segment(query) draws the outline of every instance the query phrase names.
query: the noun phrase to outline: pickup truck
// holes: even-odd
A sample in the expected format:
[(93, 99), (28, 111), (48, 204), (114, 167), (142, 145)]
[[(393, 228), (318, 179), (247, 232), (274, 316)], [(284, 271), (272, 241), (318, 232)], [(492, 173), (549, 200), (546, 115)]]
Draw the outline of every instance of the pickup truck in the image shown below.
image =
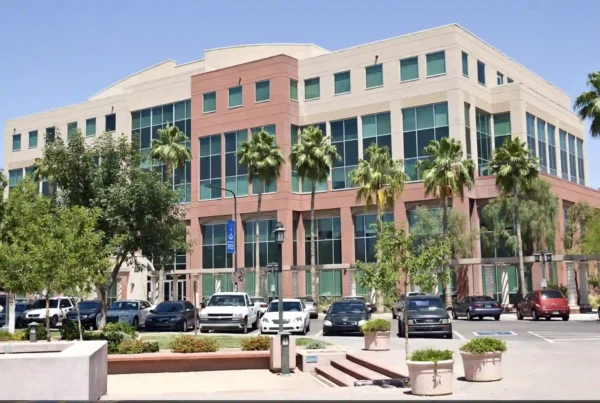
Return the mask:
[(238, 330), (247, 334), (249, 325), (254, 330), (258, 329), (259, 319), (259, 309), (251, 300), (248, 294), (243, 292), (221, 292), (213, 294), (209, 301), (205, 304), (203, 304), (200, 316), (199, 328), (201, 333), (205, 333), (211, 330)]

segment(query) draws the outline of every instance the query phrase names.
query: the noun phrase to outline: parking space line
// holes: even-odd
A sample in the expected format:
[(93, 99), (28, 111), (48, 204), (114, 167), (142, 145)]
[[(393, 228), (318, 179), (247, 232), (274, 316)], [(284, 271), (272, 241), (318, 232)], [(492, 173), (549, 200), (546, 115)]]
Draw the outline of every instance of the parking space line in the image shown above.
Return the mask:
[(318, 332), (314, 337), (321, 337), (323, 334), (323, 330), (322, 330)]
[(455, 330), (453, 330), (453, 334), (457, 336), (460, 339), (466, 341), (467, 339), (461, 334), (457, 331)]
[(600, 341), (600, 337), (590, 337), (586, 338), (561, 338), (553, 339), (554, 342), (561, 342), (580, 341)]
[(548, 342), (553, 344), (556, 342), (545, 337), (534, 332), (528, 331), (528, 333), (532, 335)]

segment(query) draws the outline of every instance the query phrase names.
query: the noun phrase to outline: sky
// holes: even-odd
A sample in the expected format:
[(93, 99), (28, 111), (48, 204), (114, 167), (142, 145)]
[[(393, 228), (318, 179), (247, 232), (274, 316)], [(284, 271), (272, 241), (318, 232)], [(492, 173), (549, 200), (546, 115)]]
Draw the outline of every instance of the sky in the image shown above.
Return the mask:
[[(2, 0), (0, 7), (0, 121), (73, 104), (84, 102), (87, 98), (126, 76), (168, 59), (181, 63), (201, 59), (205, 49), (252, 43), (313, 43), (332, 51), (452, 23), (459, 24), (570, 95), (571, 101), (586, 88), (587, 74), (600, 69), (600, 53), (597, 45), (598, 21), (600, 2), (576, 0), (436, 0), (420, 1), (398, 0), (296, 0), (231, 0), (227, 1), (197, 0), (112, 0), (92, 1), (70, 0), (54, 1), (46, 0), (32, 1)], [(593, 175), (600, 167), (600, 139), (590, 139), (586, 123), (588, 186), (600, 188), (600, 175)], [(0, 147), (0, 166), (4, 165), (3, 141)]]

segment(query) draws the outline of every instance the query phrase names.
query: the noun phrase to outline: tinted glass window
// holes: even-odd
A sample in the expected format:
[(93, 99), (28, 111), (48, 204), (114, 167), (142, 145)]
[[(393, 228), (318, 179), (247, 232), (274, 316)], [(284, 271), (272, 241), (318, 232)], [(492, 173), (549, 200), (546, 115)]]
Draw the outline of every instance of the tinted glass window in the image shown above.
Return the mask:
[(72, 306), (69, 300), (64, 299), (60, 301), (60, 308), (67, 308)]
[[(286, 312), (302, 312), (303, 310), (301, 305), (300, 302), (284, 301), (283, 304), (283, 311)], [(277, 312), (279, 308), (279, 303), (277, 302), (273, 302), (269, 305), (268, 310), (268, 312)]]
[(472, 297), (472, 300), (475, 301), (495, 301), (492, 297), (488, 296), (475, 296), (477, 297)]
[(541, 296), (543, 299), (556, 298), (564, 298), (563, 294), (558, 290), (542, 290), (541, 292)]
[(135, 310), (139, 309), (139, 303), (137, 302), (125, 301), (119, 301), (112, 303), (109, 309), (110, 310)]
[[(46, 300), (42, 300), (40, 299), (35, 302), (32, 309), (39, 309), (46, 308)], [(50, 300), (49, 303), (49, 307), (52, 308), (57, 308), (58, 306), (58, 300)]]
[(440, 309), (444, 309), (444, 306), (440, 298), (424, 298), (422, 299), (414, 299), (408, 301), (408, 310), (419, 311), (435, 310)]
[(22, 312), (26, 310), (26, 305), (24, 304), (18, 304), (16, 305), (15, 306), (15, 312)]
[(83, 301), (78, 304), (78, 308), (81, 310), (85, 310), (98, 309), (100, 308), (100, 302), (98, 301)]
[(245, 306), (245, 301), (244, 296), (240, 295), (213, 295), (207, 305), (210, 306)]
[(340, 303), (336, 304), (334, 303), (331, 307), (329, 312), (330, 314), (345, 313), (366, 313), (366, 306), (362, 303)]
[(159, 313), (178, 312), (182, 312), (183, 310), (183, 304), (178, 302), (165, 302), (161, 303), (156, 307), (155, 312)]

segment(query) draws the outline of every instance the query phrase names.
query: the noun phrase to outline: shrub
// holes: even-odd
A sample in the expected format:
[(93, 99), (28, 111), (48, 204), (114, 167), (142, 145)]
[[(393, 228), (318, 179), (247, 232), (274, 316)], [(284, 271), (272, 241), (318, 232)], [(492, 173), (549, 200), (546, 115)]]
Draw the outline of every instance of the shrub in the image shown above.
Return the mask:
[(159, 347), (159, 343), (157, 342), (144, 342), (144, 353), (152, 353), (159, 352), (160, 348)]
[(128, 338), (126, 333), (115, 331), (103, 331), (98, 338), (101, 340), (106, 340), (108, 344), (108, 353), (113, 354), (117, 353), (118, 347), (124, 340)]
[(128, 339), (120, 343), (117, 347), (117, 354), (130, 354), (153, 353), (159, 351), (159, 347), (158, 342), (146, 342), (142, 340), (136, 339)]
[(317, 340), (310, 340), (305, 346), (306, 349), (317, 350), (321, 349), (325, 349), (327, 348), (327, 344), (321, 341)]
[(254, 337), (249, 337), (243, 340), (241, 344), (241, 351), (264, 351), (270, 349), (270, 342), (271, 338), (267, 336), (256, 336)]
[(26, 335), (22, 334), (26, 332), (22, 331), (17, 331), (16, 330), (14, 334), (12, 334), (7, 331), (0, 331), (0, 342), (16, 341), (25, 340)]
[(391, 330), (391, 323), (384, 319), (371, 319), (361, 326), (361, 331), (364, 333), (387, 332)]
[(217, 341), (213, 338), (209, 337), (199, 338), (193, 336), (187, 335), (182, 335), (174, 338), (170, 345), (171, 351), (177, 353), (191, 353), (210, 352), (214, 352), (218, 351), (219, 347)]
[(434, 362), (436, 363), (440, 361), (451, 360), (453, 357), (453, 352), (449, 350), (440, 350), (429, 348), (424, 349), (419, 349), (413, 352), (410, 358), (411, 361), (422, 362)]
[(61, 340), (78, 340), (79, 338), (79, 327), (77, 322), (75, 321), (69, 321), (65, 324), (59, 329), (60, 335)]
[(98, 332), (89, 332), (89, 331), (83, 333), (83, 339), (86, 340), (105, 340), (103, 339), (102, 338), (102, 333)]
[(567, 297), (568, 293), (567, 286), (566, 286), (562, 284), (559, 285), (559, 284), (548, 283), (547, 286), (548, 289), (553, 289), (561, 291), (564, 297)]
[[(37, 324), (36, 329), (37, 336), (37, 340), (45, 340), (47, 337), (48, 333), (46, 328), (45, 325), (41, 324)], [(28, 328), (29, 329), (23, 331), (23, 336), (22, 340), (29, 340), (30, 336), (29, 335), (30, 329)]]
[(460, 351), (473, 354), (479, 355), (487, 353), (500, 352), (505, 352), (507, 348), (505, 342), (494, 338), (484, 337), (476, 338), (471, 340), (460, 348)]
[(137, 337), (137, 330), (133, 327), (123, 322), (117, 322), (113, 323), (110, 323), (106, 324), (103, 330), (105, 332), (121, 332), (126, 334), (133, 338)]

